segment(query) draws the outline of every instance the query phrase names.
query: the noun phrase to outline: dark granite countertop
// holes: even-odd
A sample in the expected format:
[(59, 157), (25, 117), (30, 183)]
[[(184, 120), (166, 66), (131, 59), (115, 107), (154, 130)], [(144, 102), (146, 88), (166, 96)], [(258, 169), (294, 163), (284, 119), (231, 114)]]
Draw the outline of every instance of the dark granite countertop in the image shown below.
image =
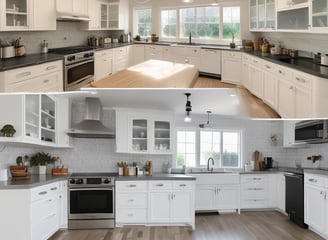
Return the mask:
[(304, 173), (315, 174), (328, 176), (328, 169), (304, 169)]
[(21, 57), (17, 57), (5, 59), (1, 59), (0, 62), (0, 72), (18, 68), (30, 66), (58, 60), (63, 60), (63, 55), (47, 53), (48, 54), (27, 54)]
[(260, 58), (280, 65), (297, 70), (313, 75), (324, 78), (328, 78), (328, 66), (324, 66), (319, 64), (314, 63), (312, 59), (310, 58), (302, 57), (292, 58), (288, 56), (278, 55), (272, 55), (268, 53), (264, 53), (256, 51), (257, 52), (251, 51), (244, 51), (243, 49), (243, 52), (253, 56), (259, 57)]
[(67, 180), (68, 176), (54, 176), (50, 175), (46, 174), (48, 175), (31, 175), (31, 179), (21, 180), (17, 180), (13, 178), (10, 178), (6, 181), (0, 181), (0, 190), (11, 189), (28, 189), (40, 186), (58, 181), (65, 180)]
[(128, 42), (130, 43), (111, 43), (105, 44), (102, 46), (92, 48), (96, 51), (98, 51), (110, 49), (121, 47), (132, 45), (133, 45), (133, 42)]
[(195, 177), (183, 174), (173, 174), (159, 173), (155, 173), (151, 176), (144, 176), (146, 175), (138, 176), (120, 176), (116, 177), (116, 181), (135, 181), (150, 180), (148, 181), (155, 180), (183, 180), (192, 181), (197, 179)]

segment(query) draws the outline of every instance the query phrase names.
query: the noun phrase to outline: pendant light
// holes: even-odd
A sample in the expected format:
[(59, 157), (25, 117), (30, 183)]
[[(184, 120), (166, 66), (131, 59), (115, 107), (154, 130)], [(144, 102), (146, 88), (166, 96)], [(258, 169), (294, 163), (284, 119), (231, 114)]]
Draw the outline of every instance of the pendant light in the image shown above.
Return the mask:
[(217, 0), (213, 0), (213, 1), (211, 5), (212, 6), (218, 6), (218, 1)]
[(192, 118), (191, 119), (190, 112), (192, 111), (192, 107), (191, 102), (189, 99), (189, 98), (191, 94), (192, 93), (185, 93), (185, 95), (187, 99), (185, 108), (186, 114), (184, 120), (184, 122), (191, 122)]
[(202, 128), (209, 128), (207, 129), (212, 128), (210, 124), (210, 115), (212, 112), (211, 111), (207, 111), (207, 122), (204, 124), (199, 124), (199, 127)]

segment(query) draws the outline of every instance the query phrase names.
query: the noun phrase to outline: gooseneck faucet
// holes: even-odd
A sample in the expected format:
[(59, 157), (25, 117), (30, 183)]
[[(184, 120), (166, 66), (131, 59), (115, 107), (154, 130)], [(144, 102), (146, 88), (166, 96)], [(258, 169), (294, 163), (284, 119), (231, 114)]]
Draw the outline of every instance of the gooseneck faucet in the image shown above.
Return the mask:
[[(214, 159), (211, 157), (209, 157), (207, 163), (207, 170), (211, 172), (213, 172)], [(210, 160), (212, 162), (212, 166), (210, 170)]]

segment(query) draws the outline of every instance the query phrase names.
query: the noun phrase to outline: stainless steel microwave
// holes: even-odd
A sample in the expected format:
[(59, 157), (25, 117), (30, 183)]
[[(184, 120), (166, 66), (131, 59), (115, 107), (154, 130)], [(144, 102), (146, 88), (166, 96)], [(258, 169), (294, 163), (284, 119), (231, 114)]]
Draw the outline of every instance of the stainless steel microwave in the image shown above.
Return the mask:
[(295, 126), (295, 142), (297, 143), (301, 142), (314, 143), (321, 143), (328, 142), (328, 119), (321, 119), (319, 120), (308, 120), (297, 122)]

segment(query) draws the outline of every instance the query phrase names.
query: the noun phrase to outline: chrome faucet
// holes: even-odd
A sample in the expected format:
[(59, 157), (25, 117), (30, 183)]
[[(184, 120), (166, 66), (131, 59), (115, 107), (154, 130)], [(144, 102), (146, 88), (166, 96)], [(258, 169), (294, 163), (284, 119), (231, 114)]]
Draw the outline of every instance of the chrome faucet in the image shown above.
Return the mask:
[[(214, 159), (211, 157), (209, 157), (207, 163), (207, 170), (211, 172), (213, 172)], [(210, 169), (209, 165), (210, 167), (210, 159), (212, 163), (212, 165), (211, 169)]]

